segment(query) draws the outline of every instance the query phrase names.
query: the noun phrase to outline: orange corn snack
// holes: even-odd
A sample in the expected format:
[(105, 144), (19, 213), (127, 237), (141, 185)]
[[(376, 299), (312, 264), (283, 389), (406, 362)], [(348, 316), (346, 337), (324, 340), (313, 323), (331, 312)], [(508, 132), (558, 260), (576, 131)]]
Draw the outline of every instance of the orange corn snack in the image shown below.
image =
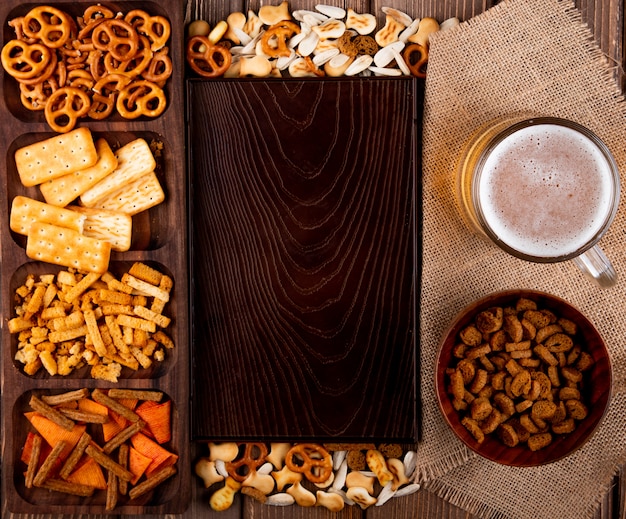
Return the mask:
[(146, 432), (151, 434), (158, 444), (162, 444), (171, 440), (171, 400), (161, 403), (147, 401), (142, 404), (135, 410), (140, 417), (146, 422)]
[(176, 462), (179, 457), (165, 449), (142, 433), (139, 433), (131, 437), (131, 442), (134, 448), (138, 450), (143, 455), (152, 459), (152, 462), (146, 470), (146, 474), (148, 477), (156, 470), (172, 464)]
[(100, 465), (96, 461), (89, 457), (84, 457), (86, 458), (85, 462), (81, 464), (68, 476), (67, 481), (98, 489), (107, 489), (107, 483)]
[(60, 426), (36, 412), (27, 412), (23, 413), (33, 426), (50, 446), (53, 447), (60, 441), (65, 441), (67, 445), (60, 455), (60, 459), (64, 460), (69, 454), (79, 440), (87, 426), (77, 424), (69, 431)]
[(131, 446), (129, 449), (129, 462), (128, 469), (132, 472), (134, 476), (130, 483), (134, 486), (151, 464), (153, 460), (149, 457), (145, 456)]

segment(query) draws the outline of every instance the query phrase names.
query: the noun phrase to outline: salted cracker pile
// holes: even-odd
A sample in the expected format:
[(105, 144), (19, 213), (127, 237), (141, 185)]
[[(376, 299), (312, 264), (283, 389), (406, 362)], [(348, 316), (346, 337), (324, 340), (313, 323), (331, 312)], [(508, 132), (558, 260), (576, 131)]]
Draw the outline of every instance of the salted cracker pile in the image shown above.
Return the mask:
[(43, 368), (52, 376), (59, 375), (66, 376), (86, 365), (91, 366), (90, 373), (93, 378), (117, 382), (123, 366), (134, 370), (150, 368), (154, 360), (158, 362), (165, 360), (165, 350), (174, 348), (174, 343), (165, 331), (172, 320), (163, 313), (169, 299), (173, 283), (170, 277), (143, 263), (136, 263), (118, 279), (109, 272), (81, 274), (71, 270), (35, 277), (32, 273), (16, 291), (16, 316), (8, 321), (9, 333), (19, 335), (15, 360), (23, 365), (25, 374), (33, 375)]
[(389, 76), (408, 76), (425, 77), (430, 34), (460, 24), (457, 18), (451, 18), (440, 23), (429, 17), (417, 19), (395, 8), (382, 7), (386, 22), (380, 28), (374, 15), (334, 6), (319, 4), (313, 10), (297, 10), (290, 13), (288, 1), (276, 6), (264, 5), (256, 12), (249, 10), (247, 14), (234, 12), (211, 28), (205, 20), (196, 20), (189, 25), (186, 51), (187, 62), (195, 73), (203, 77), (290, 77)]
[(76, 269), (82, 272), (105, 273), (108, 268), (111, 250), (126, 251), (130, 248), (132, 239), (132, 216), (162, 202), (166, 197), (155, 173), (156, 161), (149, 144), (142, 138), (135, 139), (114, 152), (104, 138), (94, 139), (88, 128), (79, 128), (18, 149), (15, 154), (16, 168), (22, 184), (27, 187), (39, 186), (45, 202), (24, 196), (16, 196), (11, 204), (10, 227), (12, 231), (27, 236), (26, 253), (29, 258)]
[(346, 506), (359, 506), (362, 510), (372, 506), (381, 506), (390, 499), (407, 495), (416, 491), (421, 487), (412, 481), (416, 457), (415, 451), (406, 451), (398, 444), (349, 443), (331, 444), (278, 442), (269, 444), (261, 443), (210, 442), (209, 455), (198, 459), (195, 465), (195, 472), (202, 480), (205, 487), (211, 491), (209, 503), (213, 511), (229, 510), (238, 492), (247, 495), (264, 504), (276, 506), (287, 506), (295, 504), (305, 507), (320, 506), (337, 513)]

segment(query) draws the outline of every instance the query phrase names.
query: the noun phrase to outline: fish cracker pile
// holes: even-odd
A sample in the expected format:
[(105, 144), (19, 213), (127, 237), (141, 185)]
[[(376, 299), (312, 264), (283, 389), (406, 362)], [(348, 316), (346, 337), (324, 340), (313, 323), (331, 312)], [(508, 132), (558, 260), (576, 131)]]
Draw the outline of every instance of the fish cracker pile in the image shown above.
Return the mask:
[(225, 511), (231, 507), (238, 493), (251, 497), (263, 504), (275, 506), (287, 506), (295, 504), (304, 507), (320, 506), (337, 513), (346, 506), (359, 506), (362, 510), (372, 506), (381, 506), (392, 498), (408, 495), (419, 490), (420, 486), (412, 480), (416, 464), (416, 453), (412, 450), (405, 451), (399, 444), (347, 443), (263, 443), (209, 442), (209, 455), (196, 460), (195, 473), (211, 493), (209, 504), (214, 511)]
[(9, 333), (19, 335), (15, 360), (23, 365), (25, 374), (33, 375), (43, 368), (51, 376), (57, 375), (66, 376), (85, 366), (91, 366), (90, 373), (93, 378), (117, 382), (123, 366), (134, 370), (150, 368), (154, 361), (160, 362), (165, 359), (165, 350), (174, 348), (174, 343), (165, 331), (172, 320), (162, 313), (169, 299), (173, 283), (170, 277), (143, 263), (136, 263), (118, 279), (109, 272), (100, 275), (94, 273), (82, 274), (69, 270), (35, 277), (32, 273), (16, 291), (16, 316), (8, 321)]
[(90, 390), (82, 389), (56, 394), (31, 394), (29, 401), (30, 411), (23, 413), (33, 429), (28, 432), (20, 457), (26, 468), (24, 475), (26, 488), (40, 488), (64, 494), (89, 497), (98, 492), (106, 492), (106, 510), (115, 510), (122, 495), (128, 504), (157, 488), (162, 482), (175, 475), (178, 457), (169, 445), (172, 436), (171, 413), (171, 400), (165, 399), (162, 392), (124, 389)]
[(33, 111), (43, 111), (47, 122), (55, 132), (71, 131), (82, 117), (102, 121), (115, 111), (125, 118), (156, 117), (165, 110), (167, 102), (163, 87), (172, 73), (172, 64), (167, 45), (171, 30), (169, 21), (165, 17), (152, 15), (140, 9), (134, 9), (126, 13), (116, 13), (104, 6), (96, 4), (86, 8), (83, 14), (75, 19), (63, 10), (47, 5), (34, 7), (25, 15), (9, 20), (9, 26), (15, 31), (15, 38), (7, 42), (2, 49), (1, 59), (4, 70), (19, 83), (20, 97), (23, 107)]
[(108, 268), (111, 250), (126, 251), (130, 248), (132, 239), (132, 216), (157, 205), (166, 198), (155, 172), (157, 164), (150, 146), (143, 138), (137, 138), (113, 152), (105, 138), (95, 139), (88, 128), (83, 127), (19, 148), (15, 154), (15, 163), (21, 183), (26, 187), (39, 186), (44, 202), (25, 196), (17, 196), (13, 199), (10, 216), (10, 227), (13, 232), (27, 236), (26, 253), (29, 258), (72, 268), (86, 272), (104, 273)]
[(224, 77), (228, 78), (249, 77), (288, 77), (393, 76), (406, 76), (425, 77), (428, 59), (429, 35), (436, 31), (446, 30), (459, 24), (458, 18), (449, 18), (440, 24), (432, 17), (417, 19), (395, 8), (382, 7), (386, 22), (380, 27), (374, 15), (334, 6), (319, 4), (312, 10), (298, 10), (290, 12), (288, 1), (275, 6), (265, 4), (256, 12), (249, 10), (247, 14), (234, 12), (211, 28), (207, 20), (194, 20), (187, 29), (186, 60), (194, 73), (205, 78)]

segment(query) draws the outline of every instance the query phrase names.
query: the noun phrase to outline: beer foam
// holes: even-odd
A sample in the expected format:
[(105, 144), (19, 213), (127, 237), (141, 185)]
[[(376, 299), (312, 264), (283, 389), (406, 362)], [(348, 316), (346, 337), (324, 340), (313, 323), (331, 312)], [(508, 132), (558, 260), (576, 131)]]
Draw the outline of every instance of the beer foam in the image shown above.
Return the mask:
[(491, 152), (485, 161), (477, 184), (484, 218), (493, 232), (503, 243), (527, 256), (550, 259), (571, 255), (591, 242), (603, 228), (611, 214), (615, 188), (610, 164), (602, 152), (591, 139), (573, 129), (553, 124), (540, 124), (523, 128), (504, 138)]

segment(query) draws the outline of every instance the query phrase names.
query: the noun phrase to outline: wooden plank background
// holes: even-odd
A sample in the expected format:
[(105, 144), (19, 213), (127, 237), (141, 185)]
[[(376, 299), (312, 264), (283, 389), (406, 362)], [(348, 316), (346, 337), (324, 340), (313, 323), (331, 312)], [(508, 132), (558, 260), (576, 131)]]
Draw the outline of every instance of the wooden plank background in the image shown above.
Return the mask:
[[(442, 518), (451, 519), (471, 519), (470, 515), (428, 492), (422, 491), (404, 498), (394, 500), (379, 508), (371, 508), (364, 512), (357, 507), (347, 507), (342, 513), (334, 514), (320, 508), (308, 509), (296, 507), (279, 508), (260, 505), (251, 499), (238, 496), (233, 506), (228, 511), (220, 513), (212, 512), (208, 505), (209, 496), (201, 486), (198, 479), (194, 478), (192, 485), (192, 501), (184, 518), (249, 519), (384, 519)], [(626, 64), (624, 53), (625, 42), (624, 17), (626, 0), (575, 0), (576, 6), (580, 8), (583, 18), (589, 25), (602, 51), (615, 68), (615, 77), (623, 92), (626, 88), (624, 69)], [(327, 2), (337, 5), (348, 5), (361, 12), (369, 12), (380, 15), (380, 7), (385, 5), (397, 7), (416, 17), (432, 16), (440, 20), (453, 16), (466, 20), (492, 6), (495, 2), (484, 0), (399, 0), (373, 1), (357, 0), (345, 4), (329, 0)], [(252, 9), (257, 10), (263, 2), (257, 0), (249, 2), (221, 0), (190, 0), (184, 6), (189, 19), (203, 17), (213, 24), (231, 11)], [(626, 492), (625, 476), (623, 469), (615, 478), (614, 484), (602, 501), (596, 515), (597, 519), (626, 518), (624, 499)], [(21, 519), (61, 519), (61, 516), (45, 515), (16, 515), (3, 508), (2, 518)], [(312, 8), (317, 2), (313, 0), (303, 0), (291, 3), (291, 8)], [(100, 516), (64, 515), (65, 518), (98, 519), (118, 517), (114, 515)], [(207, 453), (202, 445), (192, 445), (192, 458)]]

